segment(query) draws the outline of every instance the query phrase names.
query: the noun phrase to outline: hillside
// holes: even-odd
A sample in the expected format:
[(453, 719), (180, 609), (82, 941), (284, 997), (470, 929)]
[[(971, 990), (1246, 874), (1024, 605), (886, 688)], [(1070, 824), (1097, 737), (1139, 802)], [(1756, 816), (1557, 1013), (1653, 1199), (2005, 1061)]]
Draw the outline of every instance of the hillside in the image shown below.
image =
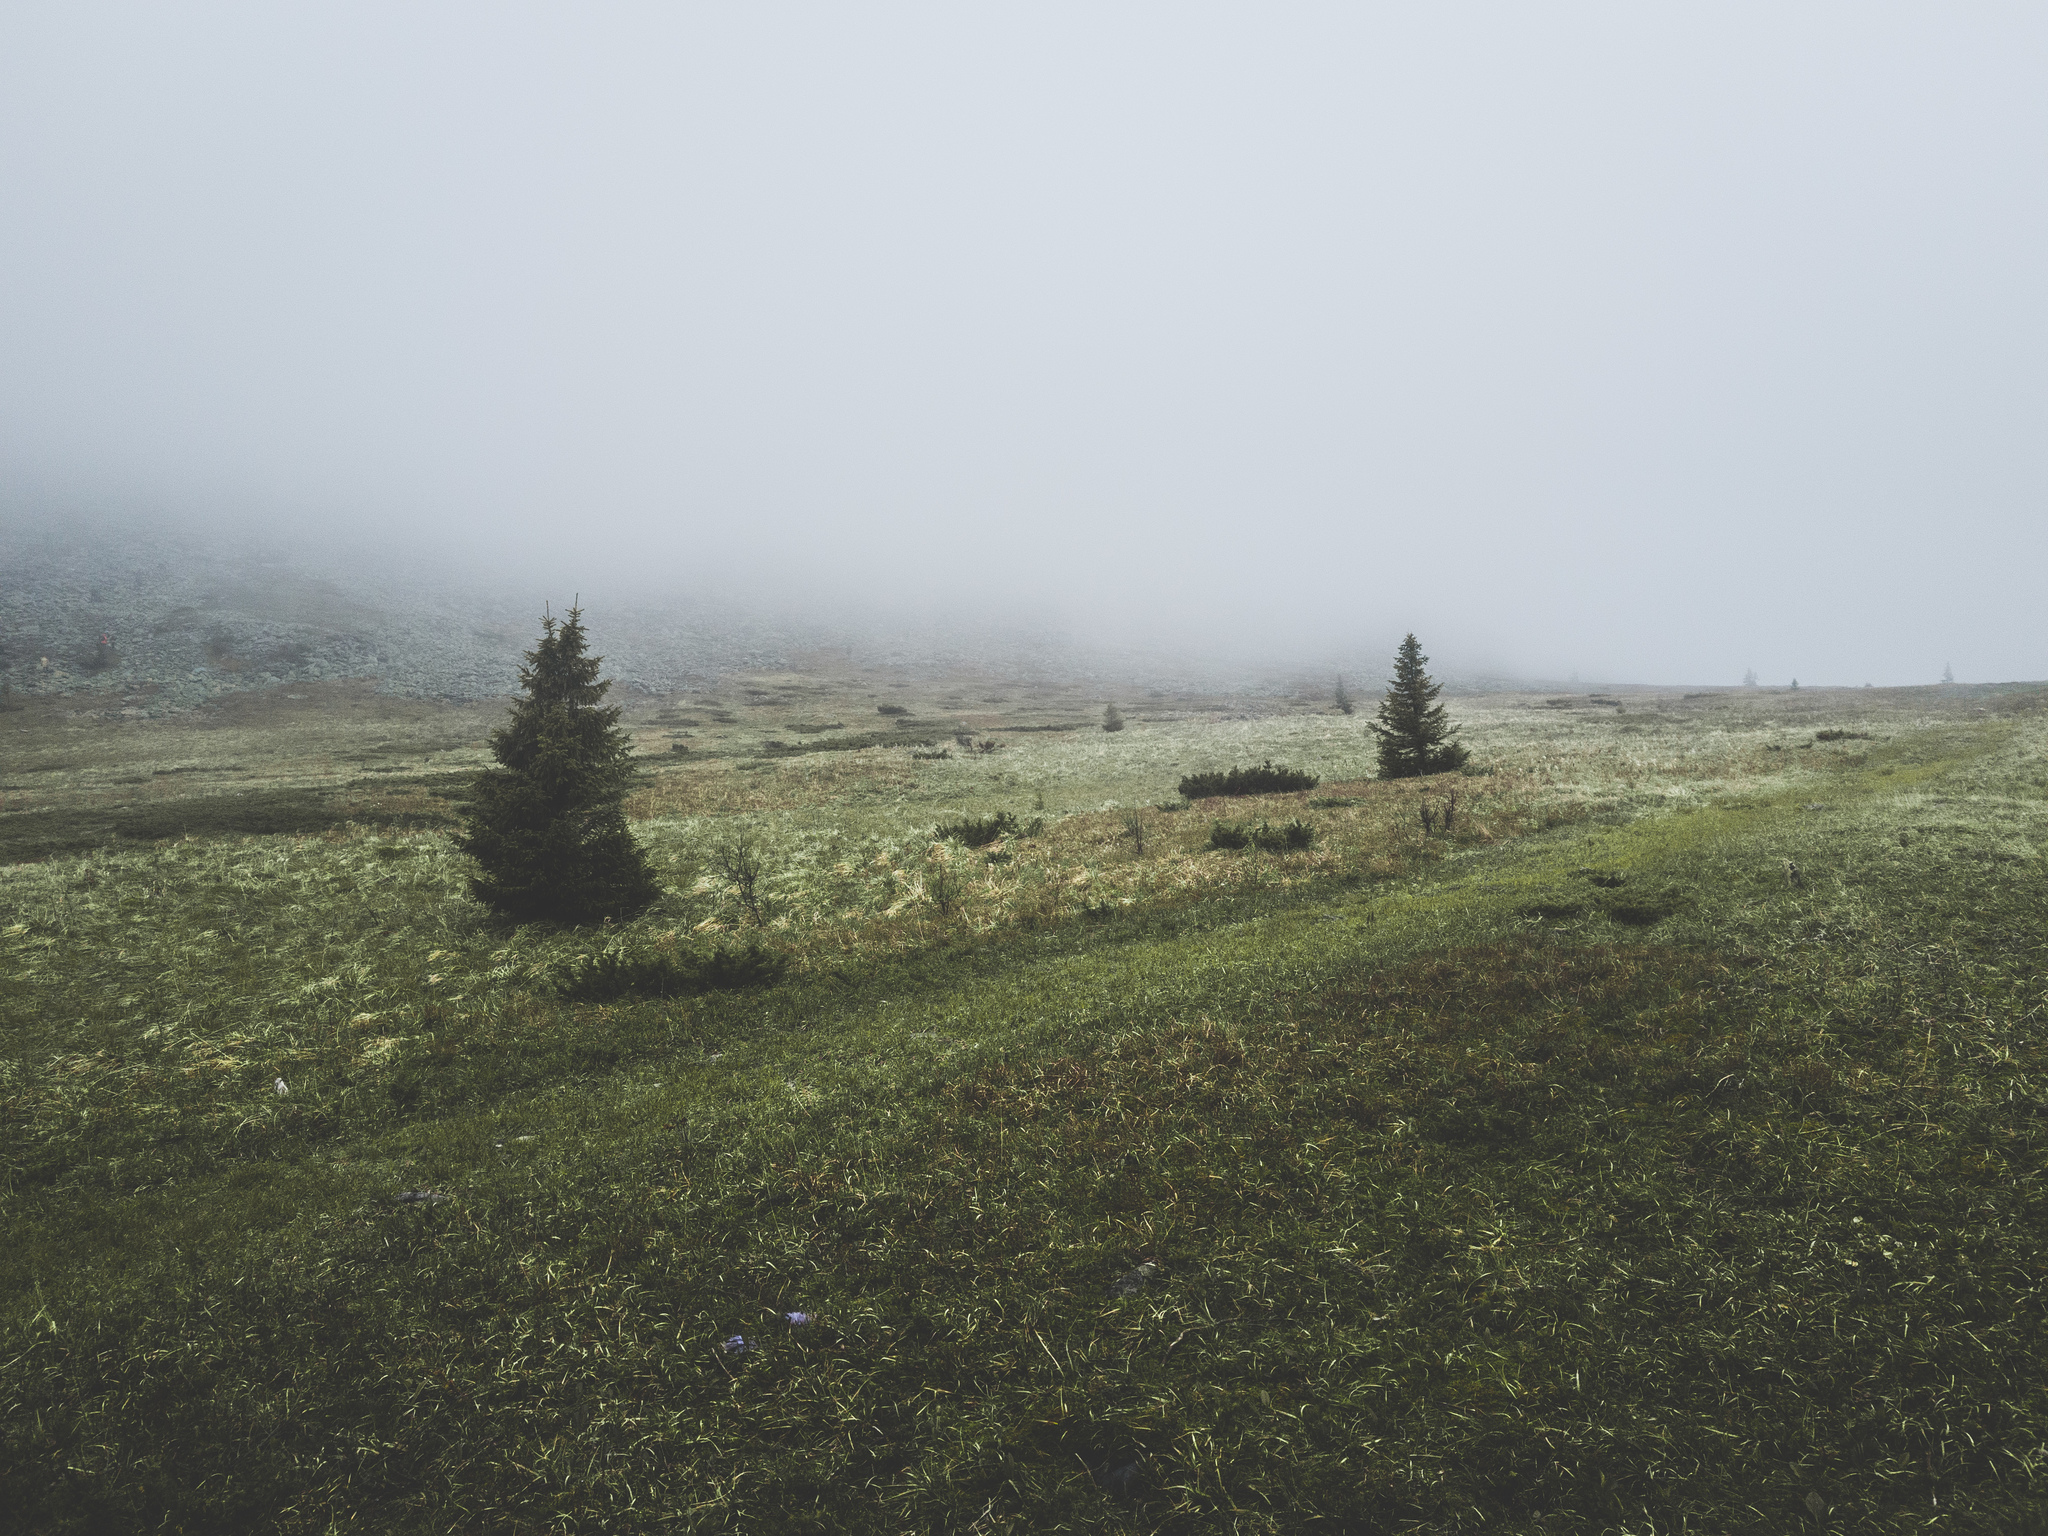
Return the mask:
[[(2048, 1413), (2042, 1193), (2048, 692), (1971, 699), (1937, 689), (1463, 700), (1470, 773), (1379, 784), (1357, 720), (1286, 702), (1166, 695), (1101, 733), (1087, 690), (787, 671), (635, 706), (646, 779), (629, 808), (668, 888), (656, 910), (608, 933), (494, 927), (465, 897), (446, 829), (495, 711), (309, 684), (302, 701), (255, 691), (161, 720), (95, 721), (46, 701), (0, 719), (21, 784), (0, 891), (8, 1249), (0, 1258), (0, 1528), (88, 1532), (160, 1519), (214, 1531), (351, 1529), (1533, 1531), (2034, 1530)], [(779, 983), (668, 996), (578, 991), (597, 950), (674, 958), (756, 942), (789, 967)], [(1177, 778), (1272, 757), (1318, 774), (1311, 790), (1185, 805)], [(716, 850), (743, 841), (762, 861), (756, 904), (717, 871)], [(1307, 847), (1218, 844), (1214, 827), (1307, 826)], [(992, 839), (937, 829), (1010, 813)]]

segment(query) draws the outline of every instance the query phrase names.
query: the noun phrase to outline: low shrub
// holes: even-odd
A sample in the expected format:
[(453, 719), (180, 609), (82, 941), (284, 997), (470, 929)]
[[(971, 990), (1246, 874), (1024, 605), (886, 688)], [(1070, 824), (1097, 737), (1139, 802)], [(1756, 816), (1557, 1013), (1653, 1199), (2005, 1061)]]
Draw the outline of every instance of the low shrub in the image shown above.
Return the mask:
[(767, 869), (759, 841), (751, 832), (740, 830), (718, 842), (710, 849), (708, 861), (712, 870), (725, 881), (756, 924), (763, 923), (767, 917), (767, 904), (760, 886)]
[(1869, 733), (1844, 729), (1824, 729), (1816, 733), (1815, 740), (1821, 742), (1828, 742), (1844, 740), (1869, 740), (1873, 739)]
[(886, 716), (906, 716), (910, 714), (908, 707), (896, 704), (884, 704), (877, 707), (878, 714)]
[[(906, 745), (929, 746), (929, 742), (907, 741), (903, 735), (885, 729), (832, 735), (813, 735), (794, 742), (764, 742), (760, 754), (765, 757), (781, 757), (822, 753), (860, 751), (874, 746), (899, 747)], [(916, 722), (898, 721), (898, 728), (908, 724), (914, 729)]]
[(1021, 829), (1013, 814), (1007, 811), (999, 811), (990, 816), (981, 818), (968, 817), (956, 822), (940, 824), (934, 831), (937, 839), (957, 842), (968, 847), (982, 847), (1006, 835), (1019, 835)]
[(1252, 843), (1261, 850), (1271, 852), (1299, 851), (1310, 847), (1314, 839), (1314, 827), (1298, 818), (1276, 828), (1263, 823), (1252, 833)]
[(1266, 852), (1300, 851), (1313, 845), (1314, 827), (1296, 818), (1278, 828), (1263, 822), (1253, 829), (1219, 821), (1212, 825), (1208, 846), (1212, 849), (1230, 851), (1253, 847)]
[(787, 960), (753, 941), (744, 945), (679, 952), (632, 949), (618, 944), (592, 955), (579, 955), (553, 966), (547, 976), (556, 995), (568, 1001), (605, 1002), (628, 996), (671, 997), (741, 989), (774, 983), (787, 971)]
[(1260, 766), (1249, 768), (1233, 768), (1227, 772), (1199, 773), (1182, 778), (1177, 786), (1180, 797), (1189, 800), (1219, 797), (1237, 797), (1301, 791), (1314, 788), (1320, 781), (1316, 775), (1267, 761)]

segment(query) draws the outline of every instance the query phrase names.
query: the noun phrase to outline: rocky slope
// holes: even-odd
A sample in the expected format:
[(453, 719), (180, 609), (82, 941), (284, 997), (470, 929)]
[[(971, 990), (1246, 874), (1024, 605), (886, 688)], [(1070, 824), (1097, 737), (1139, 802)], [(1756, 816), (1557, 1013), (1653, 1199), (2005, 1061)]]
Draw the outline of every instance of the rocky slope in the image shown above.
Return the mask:
[[(0, 535), (0, 678), (18, 695), (100, 696), (146, 714), (193, 707), (221, 693), (315, 679), (375, 677), (383, 693), (454, 698), (496, 697), (516, 689), (520, 655), (538, 633), (538, 617), (516, 598), (441, 581), (353, 576), (289, 558), (202, 547), (170, 538), (131, 534), (114, 541), (18, 532)], [(593, 615), (593, 631), (610, 676), (627, 688), (666, 692), (726, 673), (774, 669), (814, 639), (727, 617), (711, 620), (676, 611)]]
[[(299, 551), (268, 551), (160, 532), (0, 527), (0, 683), (16, 696), (71, 696), (77, 709), (151, 716), (196, 707), (221, 694), (320, 679), (371, 678), (387, 694), (455, 699), (495, 698), (516, 690), (520, 657), (539, 633), (539, 599), (456, 575), (404, 567), (374, 575)], [(721, 677), (838, 664), (913, 672), (956, 669), (984, 676), (1179, 689), (1203, 686), (1262, 694), (1288, 691), (1291, 685), (1247, 672), (1230, 680), (1172, 657), (1084, 650), (1057, 637), (990, 629), (970, 634), (903, 613), (886, 625), (857, 630), (845, 623), (776, 618), (698, 597), (665, 603), (600, 602), (586, 615), (594, 646), (619, 689), (659, 694), (711, 686)]]

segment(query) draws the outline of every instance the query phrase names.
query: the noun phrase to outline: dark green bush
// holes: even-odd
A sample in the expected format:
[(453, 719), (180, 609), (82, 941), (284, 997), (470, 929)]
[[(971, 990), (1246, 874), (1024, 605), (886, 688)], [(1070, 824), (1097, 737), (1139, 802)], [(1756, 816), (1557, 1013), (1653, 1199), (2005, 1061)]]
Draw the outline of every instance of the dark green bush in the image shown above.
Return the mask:
[(1262, 823), (1252, 834), (1253, 844), (1262, 850), (1270, 852), (1297, 851), (1310, 847), (1314, 839), (1314, 828), (1309, 824), (1295, 818), (1277, 829)]
[[(926, 747), (930, 743), (907, 739), (899, 731), (876, 730), (835, 735), (818, 735), (791, 742), (764, 742), (760, 753), (761, 757), (779, 757), (862, 750), (875, 746), (901, 747), (906, 745)], [(917, 728), (916, 722), (897, 721), (899, 727), (907, 724), (913, 729)]]
[(1212, 850), (1238, 850), (1250, 846), (1251, 834), (1246, 829), (1220, 821), (1212, 824), (1208, 845)]
[(552, 968), (547, 979), (557, 995), (569, 1001), (602, 1002), (629, 996), (673, 997), (767, 985), (781, 978), (787, 968), (787, 960), (754, 941), (741, 946), (675, 953), (613, 946), (594, 955), (579, 955)]
[(1313, 788), (1320, 782), (1318, 777), (1301, 770), (1275, 765), (1269, 759), (1259, 767), (1233, 768), (1227, 772), (1209, 772), (1190, 775), (1180, 780), (1177, 791), (1182, 798), (1189, 800), (1217, 797), (1240, 797), (1265, 794), (1295, 792)]
[(1240, 850), (1251, 846), (1267, 852), (1298, 851), (1310, 847), (1314, 839), (1314, 828), (1309, 824), (1296, 818), (1278, 828), (1263, 822), (1253, 829), (1219, 821), (1212, 825), (1208, 847), (1219, 850)]
[(907, 716), (911, 711), (905, 706), (894, 704), (882, 704), (877, 707), (877, 713), (886, 716)]
[(990, 816), (981, 818), (968, 817), (956, 822), (940, 824), (935, 831), (936, 838), (957, 842), (968, 847), (982, 847), (1005, 835), (1016, 836), (1022, 831), (1013, 814), (1007, 811), (999, 811)]
[(1816, 733), (1815, 741), (1824, 742), (1844, 740), (1872, 740), (1870, 733), (1841, 729), (1825, 729)]

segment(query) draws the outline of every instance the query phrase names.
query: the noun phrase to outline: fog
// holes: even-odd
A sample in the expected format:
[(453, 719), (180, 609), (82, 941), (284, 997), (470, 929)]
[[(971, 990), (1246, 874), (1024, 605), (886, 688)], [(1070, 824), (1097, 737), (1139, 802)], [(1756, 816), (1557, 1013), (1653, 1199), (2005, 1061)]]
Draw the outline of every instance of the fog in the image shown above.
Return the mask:
[(1627, 681), (1877, 683), (2048, 677), (2039, 588), (2048, 564), (2048, 15), (2037, 6), (917, 6), (11, 5), (0, 29), (0, 517), (138, 519), (311, 543), (370, 563), (500, 582), (518, 622), (579, 590), (586, 605), (700, 595), (877, 622), (1035, 624), (1078, 637), (1284, 658), (1381, 653), (1414, 628), (1443, 670)]

